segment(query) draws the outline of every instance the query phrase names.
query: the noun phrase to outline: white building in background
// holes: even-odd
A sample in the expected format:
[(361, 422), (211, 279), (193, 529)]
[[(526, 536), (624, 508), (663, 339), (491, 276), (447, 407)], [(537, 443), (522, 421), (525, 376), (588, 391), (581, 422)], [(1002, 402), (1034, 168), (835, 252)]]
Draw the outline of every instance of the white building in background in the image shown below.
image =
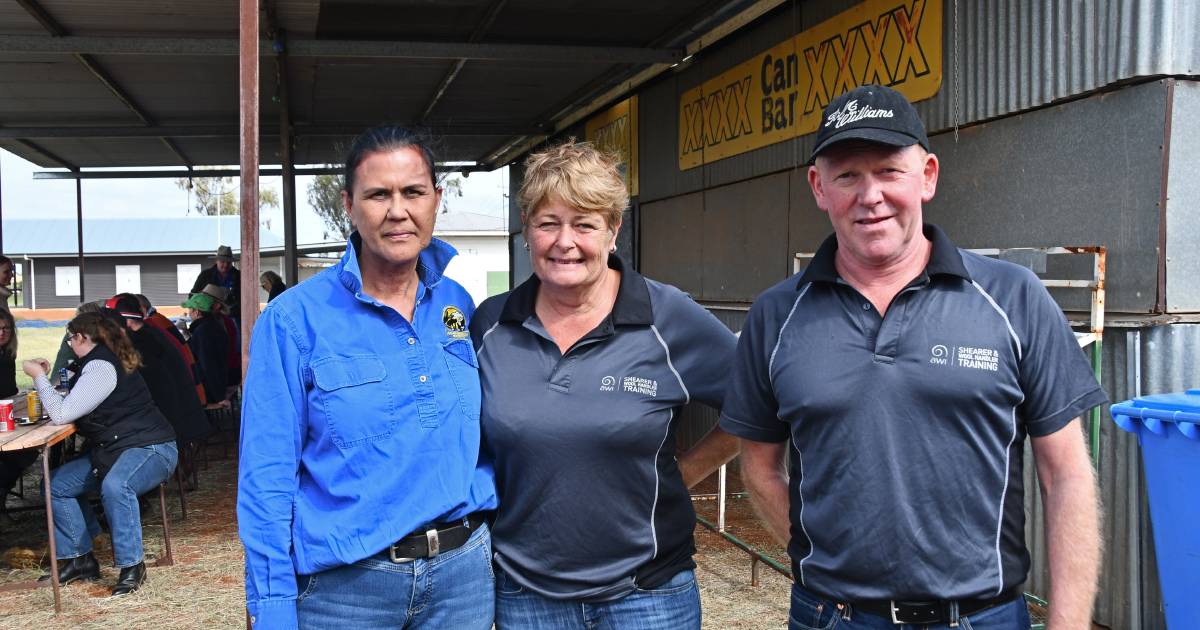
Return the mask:
[(451, 244), (459, 252), (447, 268), (446, 275), (463, 285), (470, 294), (477, 305), (488, 297), (509, 290), (509, 267), (508, 236), (505, 217), (452, 210), (447, 213), (438, 215), (435, 227), (435, 236)]

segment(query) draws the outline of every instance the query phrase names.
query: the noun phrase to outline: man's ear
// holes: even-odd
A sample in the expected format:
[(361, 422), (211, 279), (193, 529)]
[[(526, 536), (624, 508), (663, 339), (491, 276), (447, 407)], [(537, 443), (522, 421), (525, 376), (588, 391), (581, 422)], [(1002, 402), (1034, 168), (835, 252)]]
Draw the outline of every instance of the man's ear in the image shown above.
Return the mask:
[(808, 167), (807, 177), (809, 185), (817, 205), (822, 212), (826, 212), (825, 207), (825, 198), (823, 186), (819, 171), (816, 165)]
[(940, 165), (937, 156), (932, 153), (927, 153), (924, 159), (922, 189), (922, 203), (928, 203), (933, 199), (936, 193), (937, 183)]

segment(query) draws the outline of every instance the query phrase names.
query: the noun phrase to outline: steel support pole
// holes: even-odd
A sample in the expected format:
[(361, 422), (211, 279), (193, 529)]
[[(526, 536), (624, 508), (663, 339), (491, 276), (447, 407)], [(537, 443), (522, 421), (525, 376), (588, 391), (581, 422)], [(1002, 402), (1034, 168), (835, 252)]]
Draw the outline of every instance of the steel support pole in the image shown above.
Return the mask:
[(259, 310), (259, 180), (259, 8), (257, 0), (239, 0), (240, 47), (239, 52), (240, 145), (241, 279), (241, 310), (242, 376), (247, 373), (251, 332)]
[(296, 195), (294, 158), (292, 150), (293, 139), (290, 118), (287, 54), (286, 50), (277, 57), (277, 70), (279, 74), (280, 114), (280, 129), (283, 212), (284, 248), (284, 269), (285, 281), (293, 287), (298, 281), (297, 241), (296, 224)]
[(86, 301), (85, 282), (84, 242), (83, 237), (82, 198), (82, 181), (78, 176), (75, 180), (76, 190), (77, 230), (77, 249), (79, 276), (79, 285), (80, 305)]

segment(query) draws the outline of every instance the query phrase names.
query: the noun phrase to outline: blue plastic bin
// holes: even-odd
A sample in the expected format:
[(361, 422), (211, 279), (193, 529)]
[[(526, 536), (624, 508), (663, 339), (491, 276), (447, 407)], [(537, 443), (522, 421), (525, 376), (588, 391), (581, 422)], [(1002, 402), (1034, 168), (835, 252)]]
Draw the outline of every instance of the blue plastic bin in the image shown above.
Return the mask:
[(1195, 535), (1200, 519), (1200, 389), (1190, 389), (1183, 393), (1145, 396), (1111, 406), (1112, 418), (1121, 429), (1137, 435), (1142, 450), (1159, 574), (1168, 628), (1172, 630), (1200, 627), (1200, 536)]

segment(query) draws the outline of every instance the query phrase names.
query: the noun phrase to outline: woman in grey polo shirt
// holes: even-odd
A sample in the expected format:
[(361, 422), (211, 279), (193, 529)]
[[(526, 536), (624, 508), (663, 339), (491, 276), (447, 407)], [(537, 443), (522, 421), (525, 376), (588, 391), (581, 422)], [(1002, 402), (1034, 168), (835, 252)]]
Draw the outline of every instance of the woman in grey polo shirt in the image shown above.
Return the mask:
[(616, 159), (585, 143), (569, 142), (529, 157), (520, 196), (521, 218), (534, 276), (513, 290), (483, 302), (470, 324), (480, 362), (484, 442), (495, 465), (501, 505), (493, 528), (497, 577), (496, 622), (499, 628), (583, 628), (587, 627), (700, 628), (700, 599), (693, 572), (695, 518), (687, 489), (736, 454), (736, 442), (718, 428), (677, 460), (674, 437), (679, 409), (693, 399), (719, 409), (736, 341), (730, 330), (676, 288), (643, 277), (615, 255), (615, 241), (629, 196)]

